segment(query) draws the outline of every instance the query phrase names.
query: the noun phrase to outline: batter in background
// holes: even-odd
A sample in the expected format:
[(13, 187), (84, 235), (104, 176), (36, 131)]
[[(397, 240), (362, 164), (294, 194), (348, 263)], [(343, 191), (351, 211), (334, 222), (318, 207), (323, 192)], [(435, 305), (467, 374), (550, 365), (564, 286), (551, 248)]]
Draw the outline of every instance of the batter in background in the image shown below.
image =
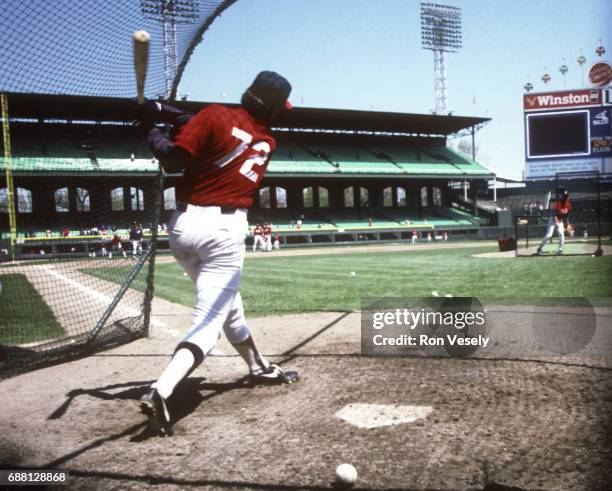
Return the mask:
[[(227, 338), (247, 364), (252, 382), (290, 383), (298, 379), (298, 372), (286, 371), (266, 360), (257, 349), (247, 326), (239, 287), (245, 252), (244, 240), (248, 229), (247, 212), (260, 185), (270, 157), (276, 145), (269, 126), (280, 113), (291, 108), (288, 98), (292, 87), (285, 78), (274, 72), (260, 72), (242, 97), (240, 107), (232, 108), (211, 104), (192, 117), (170, 106), (147, 100), (140, 115), (144, 125), (151, 128), (147, 136), (147, 143), (166, 172), (183, 172), (176, 189), (177, 208), (168, 225), (169, 241), (175, 258), (196, 285), (196, 299), (192, 324), (184, 339), (177, 346), (173, 357), (159, 378), (140, 400), (141, 410), (147, 415), (151, 429), (165, 435), (171, 434), (171, 418), (166, 403), (178, 383), (191, 373), (212, 350), (223, 331)], [(151, 122), (157, 120), (164, 120), (180, 127), (173, 141)]]
[(564, 245), (564, 227), (569, 226), (568, 217), (569, 213), (572, 209), (568, 191), (564, 188), (558, 188), (556, 193), (557, 199), (553, 205), (547, 226), (547, 231), (545, 236), (538, 247), (536, 253), (538, 255), (542, 253), (542, 249), (547, 242), (551, 239), (555, 228), (557, 231), (559, 242), (558, 254), (562, 254)]

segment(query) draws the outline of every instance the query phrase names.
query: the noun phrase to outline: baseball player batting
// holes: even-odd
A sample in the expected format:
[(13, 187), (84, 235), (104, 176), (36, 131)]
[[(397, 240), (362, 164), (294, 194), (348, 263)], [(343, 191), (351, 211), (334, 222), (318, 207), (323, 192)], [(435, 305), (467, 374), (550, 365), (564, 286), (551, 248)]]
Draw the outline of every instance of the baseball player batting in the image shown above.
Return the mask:
[(557, 231), (559, 242), (558, 254), (562, 254), (564, 245), (564, 227), (569, 225), (568, 220), (568, 215), (572, 208), (568, 191), (564, 188), (558, 188), (556, 194), (557, 194), (557, 198), (552, 208), (552, 212), (549, 218), (547, 226), (547, 231), (545, 236), (542, 240), (536, 251), (536, 255), (540, 255), (544, 246), (552, 237), (555, 228)]
[[(148, 101), (139, 109), (144, 128), (148, 126), (147, 143), (166, 172), (183, 172), (176, 189), (177, 208), (168, 224), (169, 241), (175, 258), (196, 285), (196, 299), (192, 324), (184, 339), (177, 346), (173, 357), (159, 378), (140, 400), (141, 411), (148, 417), (151, 430), (164, 435), (171, 435), (171, 418), (166, 403), (177, 384), (197, 367), (212, 350), (222, 331), (247, 364), (251, 381), (258, 382), (291, 383), (299, 378), (297, 372), (283, 370), (277, 365), (269, 363), (257, 350), (246, 322), (239, 287), (245, 252), (245, 237), (248, 230), (247, 211), (262, 180), (270, 155), (277, 146), (270, 129), (271, 122), (283, 111), (291, 108), (288, 98), (292, 87), (285, 78), (274, 72), (260, 72), (242, 97), (240, 108), (229, 108), (214, 104), (208, 106), (192, 117), (172, 107), (158, 102)], [(151, 123), (157, 119), (173, 123), (179, 130), (172, 140)]]

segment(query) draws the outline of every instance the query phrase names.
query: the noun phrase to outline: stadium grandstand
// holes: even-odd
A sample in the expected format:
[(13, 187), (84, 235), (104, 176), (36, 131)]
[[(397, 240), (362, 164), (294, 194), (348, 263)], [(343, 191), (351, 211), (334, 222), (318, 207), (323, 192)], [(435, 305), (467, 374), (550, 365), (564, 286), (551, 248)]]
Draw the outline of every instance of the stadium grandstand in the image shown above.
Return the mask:
[[(424, 239), (427, 233), (436, 237), (443, 233), (466, 236), (473, 235), (485, 224), (495, 225), (495, 210), (488, 212), (478, 203), (478, 196), (495, 175), (482, 166), (448, 147), (446, 138), (461, 131), (473, 131), (489, 120), (480, 118), (305, 108), (296, 108), (281, 119), (275, 129), (278, 146), (270, 162), (264, 182), (249, 217), (249, 224), (269, 222), (284, 244), (409, 239), (414, 229)], [(143, 140), (141, 132), (132, 125), (133, 102), (126, 99), (79, 96), (16, 94), (8, 95), (11, 112), (12, 170), (16, 195), (17, 235), (20, 254), (58, 254), (67, 250), (77, 253), (91, 253), (110, 232), (126, 236), (129, 225), (156, 202), (154, 181), (158, 168)], [(165, 223), (175, 207), (174, 186), (178, 176), (168, 175), (164, 181), (160, 201), (162, 212), (159, 223)], [(0, 217), (4, 241), (8, 238), (6, 187), (0, 183)], [(206, 103), (180, 101), (175, 105), (196, 113)], [(165, 245), (162, 224), (160, 236), (162, 250)]]
[[(531, 182), (528, 186), (501, 188), (494, 194), (489, 182), (497, 177), (483, 166), (447, 146), (450, 136), (475, 130), (489, 120), (481, 118), (306, 108), (296, 108), (279, 121), (275, 131), (278, 144), (249, 217), (250, 225), (270, 223), (283, 244), (349, 243), (359, 241), (408, 240), (416, 229), (419, 239), (440, 238), (444, 233), (451, 238), (493, 238), (512, 233), (513, 217), (545, 214), (553, 191), (550, 182)], [(96, 252), (112, 233), (126, 238), (131, 223), (150, 213), (157, 198), (161, 207), (160, 248), (167, 248), (163, 226), (175, 207), (174, 188), (178, 175), (166, 176), (161, 194), (155, 183), (158, 167), (145, 144), (140, 130), (133, 126), (133, 102), (126, 99), (81, 96), (10, 94), (12, 157), (11, 166), (15, 181), (18, 253), (28, 255)], [(597, 203), (593, 189), (575, 187), (573, 223), (586, 227), (597, 223)], [(0, 221), (4, 251), (9, 237), (6, 186), (0, 182)], [(612, 196), (608, 186), (601, 189), (601, 222), (610, 224)], [(185, 110), (196, 112), (207, 104), (183, 101), (175, 103)]]

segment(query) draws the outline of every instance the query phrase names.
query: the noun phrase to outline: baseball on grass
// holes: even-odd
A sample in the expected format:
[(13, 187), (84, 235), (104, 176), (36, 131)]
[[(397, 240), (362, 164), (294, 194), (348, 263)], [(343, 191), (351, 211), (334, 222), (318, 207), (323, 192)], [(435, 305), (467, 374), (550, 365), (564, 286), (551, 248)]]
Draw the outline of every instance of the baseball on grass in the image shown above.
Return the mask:
[(437, 297), (438, 296), (438, 292), (436, 291), (432, 291), (431, 295), (434, 297)]
[(352, 270), (350, 274), (352, 275), (350, 276), (354, 276), (357, 274), (353, 271)]
[(138, 42), (145, 43), (149, 42), (150, 40), (150, 35), (147, 31), (143, 30), (137, 30), (139, 31), (135, 31), (133, 35), (133, 39)]
[(350, 485), (354, 484), (356, 481), (358, 476), (357, 471), (353, 465), (345, 463), (338, 466), (335, 471), (336, 481), (343, 484)]

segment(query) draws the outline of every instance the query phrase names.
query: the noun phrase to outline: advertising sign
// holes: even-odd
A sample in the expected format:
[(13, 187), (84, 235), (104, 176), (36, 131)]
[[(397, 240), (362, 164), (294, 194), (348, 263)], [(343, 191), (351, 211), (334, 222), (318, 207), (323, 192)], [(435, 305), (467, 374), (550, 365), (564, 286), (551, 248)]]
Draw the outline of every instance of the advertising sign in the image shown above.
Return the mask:
[(600, 61), (593, 64), (589, 70), (588, 75), (589, 79), (594, 86), (599, 87), (604, 87), (609, 85), (612, 81), (612, 67), (608, 62), (604, 61)]
[(549, 93), (531, 94), (524, 94), (523, 102), (525, 111), (537, 111), (567, 108), (588, 107), (601, 105), (601, 91), (598, 89), (583, 89), (585, 90), (562, 91)]

